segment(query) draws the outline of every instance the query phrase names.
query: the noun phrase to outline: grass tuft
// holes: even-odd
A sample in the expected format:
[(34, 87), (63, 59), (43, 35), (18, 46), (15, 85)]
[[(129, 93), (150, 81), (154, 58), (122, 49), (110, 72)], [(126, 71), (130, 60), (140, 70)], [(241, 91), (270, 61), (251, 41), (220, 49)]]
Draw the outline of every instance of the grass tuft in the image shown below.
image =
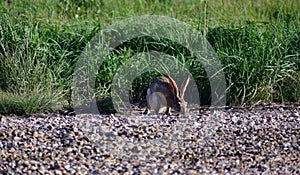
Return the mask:
[[(149, 15), (162, 15), (177, 18), (203, 33), (215, 50), (223, 65), (226, 77), (228, 105), (236, 105), (251, 104), (259, 102), (300, 102), (300, 15), (299, 10), (300, 2), (296, 0), (282, 1), (278, 0), (236, 1), (223, 0), (207, 1), (191, 0), (187, 1), (179, 0), (173, 1), (169, 0), (131, 1), (127, 0), (111, 1), (105, 1), (85, 0), (80, 2), (73, 0), (57, 0), (49, 1), (31, 0), (17, 1), (5, 0), (0, 2), (0, 113), (6, 113), (27, 114), (66, 107), (71, 107), (72, 76), (78, 58), (90, 40), (100, 32), (102, 28), (120, 20), (134, 16)], [(101, 110), (113, 111), (111, 100), (111, 82), (121, 66), (125, 64), (135, 53), (153, 50), (166, 53), (175, 57), (188, 68), (193, 75), (200, 91), (201, 101), (205, 104), (209, 104), (211, 94), (207, 75), (201, 64), (194, 64), (193, 58), (187, 49), (167, 39), (155, 40), (147, 37), (143, 38), (136, 38), (118, 47), (101, 66), (98, 71), (96, 85), (96, 94)], [(145, 91), (151, 80), (160, 74), (157, 72), (146, 72), (139, 76), (133, 81), (130, 93), (131, 98), (138, 99), (145, 96)]]

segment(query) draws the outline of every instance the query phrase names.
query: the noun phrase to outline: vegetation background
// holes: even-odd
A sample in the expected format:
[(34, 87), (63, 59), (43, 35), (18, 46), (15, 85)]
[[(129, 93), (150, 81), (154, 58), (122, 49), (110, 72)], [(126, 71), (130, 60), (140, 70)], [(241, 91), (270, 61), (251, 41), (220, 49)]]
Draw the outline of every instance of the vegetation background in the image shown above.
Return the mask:
[[(87, 43), (105, 27), (117, 21), (135, 16), (148, 15), (162, 15), (175, 18), (202, 32), (215, 50), (223, 65), (226, 77), (228, 105), (236, 105), (253, 104), (259, 102), (300, 102), (300, 92), (300, 0), (242, 0), (238, 1), (228, 0), (139, 0), (135, 1), (127, 0), (84, 0), (80, 1), (72, 0), (1, 0), (0, 5), (0, 114), (27, 114), (72, 107), (71, 96), (72, 75), (77, 60)], [(135, 40), (123, 45), (119, 52), (114, 54), (102, 66), (97, 77), (96, 95), (99, 102), (110, 98), (111, 81), (118, 67), (136, 51), (146, 47)], [(192, 65), (192, 57), (186, 52), (182, 53), (182, 48), (176, 47), (176, 43), (165, 41), (155, 41), (164, 42), (172, 48), (180, 48), (171, 50), (168, 54), (181, 55), (179, 59), (188, 67), (199, 85), (202, 102), (209, 104), (209, 84), (201, 65)], [(140, 98), (147, 87), (150, 79), (157, 75), (154, 71), (140, 76), (135, 82), (131, 93), (133, 98)], [(105, 111), (111, 110), (111, 103), (106, 103), (106, 107), (100, 107)], [(168, 47), (164, 47), (157, 50), (168, 52)], [(150, 41), (150, 38), (140, 38), (136, 40)]]

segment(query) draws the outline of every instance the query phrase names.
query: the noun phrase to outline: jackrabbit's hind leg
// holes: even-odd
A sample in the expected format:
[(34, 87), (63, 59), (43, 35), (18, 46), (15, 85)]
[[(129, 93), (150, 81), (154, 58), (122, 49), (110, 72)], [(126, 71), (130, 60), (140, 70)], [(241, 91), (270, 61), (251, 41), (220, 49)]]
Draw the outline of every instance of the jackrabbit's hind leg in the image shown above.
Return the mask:
[(157, 104), (154, 110), (155, 112), (155, 114), (159, 114), (160, 112), (160, 105)]
[(147, 106), (144, 112), (142, 113), (145, 114), (150, 114), (150, 112), (151, 108), (149, 104), (147, 104)]

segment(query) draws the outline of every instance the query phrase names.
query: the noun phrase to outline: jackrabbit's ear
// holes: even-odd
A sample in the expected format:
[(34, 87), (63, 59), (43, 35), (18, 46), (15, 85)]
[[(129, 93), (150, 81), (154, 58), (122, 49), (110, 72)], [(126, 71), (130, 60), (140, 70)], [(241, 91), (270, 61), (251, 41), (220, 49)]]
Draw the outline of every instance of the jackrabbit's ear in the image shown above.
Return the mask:
[(184, 98), (184, 95), (188, 84), (190, 79), (190, 74), (188, 74), (184, 81), (182, 83), (180, 89), (180, 97), (183, 98)]
[(168, 75), (168, 78), (171, 85), (174, 89), (174, 92), (175, 96), (178, 96), (178, 88), (176, 83), (170, 75)]

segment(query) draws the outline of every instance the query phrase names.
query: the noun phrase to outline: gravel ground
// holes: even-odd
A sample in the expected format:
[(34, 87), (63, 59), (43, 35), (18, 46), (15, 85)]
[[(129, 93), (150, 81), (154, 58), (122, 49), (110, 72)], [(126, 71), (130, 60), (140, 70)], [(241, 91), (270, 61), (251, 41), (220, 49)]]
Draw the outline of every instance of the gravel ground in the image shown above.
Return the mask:
[(258, 105), (250, 107), (230, 108), (215, 110), (191, 108), (189, 116), (173, 115), (175, 116), (138, 115), (139, 110), (135, 115), (76, 115), (67, 115), (53, 113), (49, 114), (37, 114), (29, 116), (1, 116), (0, 135), (0, 174), (7, 174), (227, 174), (300, 174), (300, 104), (271, 105)]

